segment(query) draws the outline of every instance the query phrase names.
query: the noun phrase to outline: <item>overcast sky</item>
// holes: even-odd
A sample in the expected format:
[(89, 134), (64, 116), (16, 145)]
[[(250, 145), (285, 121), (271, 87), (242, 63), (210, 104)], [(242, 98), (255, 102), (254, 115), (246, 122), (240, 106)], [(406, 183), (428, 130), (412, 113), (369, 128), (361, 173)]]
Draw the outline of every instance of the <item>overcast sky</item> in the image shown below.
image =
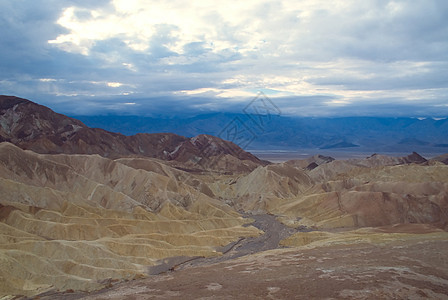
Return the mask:
[(17, 95), (48, 106), (59, 112), (71, 114), (175, 114), (216, 111), (240, 111), (261, 90), (280, 108), (283, 115), (320, 116), (370, 115), (379, 116), (427, 116), (442, 117), (448, 115), (448, 0), (336, 0), (268, 1), (258, 0), (212, 1), (82, 0), (78, 1), (60, 0), (0, 0), (0, 94)]

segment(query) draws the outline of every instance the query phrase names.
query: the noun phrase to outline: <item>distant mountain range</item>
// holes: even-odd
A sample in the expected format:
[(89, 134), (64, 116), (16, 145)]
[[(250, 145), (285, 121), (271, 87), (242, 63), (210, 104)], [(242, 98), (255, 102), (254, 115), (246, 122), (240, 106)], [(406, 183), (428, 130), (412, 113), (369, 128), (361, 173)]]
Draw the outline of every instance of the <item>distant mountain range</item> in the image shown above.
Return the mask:
[[(448, 152), (448, 119), (418, 118), (347, 117), (331, 118), (309, 118), (272, 115), (255, 115), (227, 113), (202, 114), (192, 117), (180, 118), (129, 116), (112, 115), (104, 116), (76, 116), (72, 118), (56, 113), (45, 107), (24, 99), (10, 96), (1, 96), (1, 116), (0, 141), (9, 141), (38, 152), (43, 150), (58, 153), (96, 153), (104, 156), (141, 155), (167, 160), (184, 161), (190, 159), (192, 154), (197, 156), (204, 151), (199, 144), (205, 139), (212, 139), (218, 141), (216, 145), (220, 145), (220, 153), (237, 153), (238, 159), (250, 160), (257, 163), (256, 159), (240, 149), (249, 150), (283, 150), (296, 151), (302, 149), (311, 149), (311, 153), (331, 154), (331, 152), (344, 151), (370, 153), (408, 153), (414, 151), (431, 156)], [(147, 148), (159, 140), (165, 141), (158, 147)], [(142, 153), (140, 149), (144, 149), (150, 152)]]
[(199, 134), (207, 134), (217, 136), (229, 140), (239, 134), (243, 137), (233, 141), (240, 146), (246, 149), (327, 149), (372, 152), (402, 152), (417, 151), (433, 153), (444, 153), (448, 151), (448, 119), (416, 118), (349, 117), (313, 118), (262, 115), (252, 115), (225, 113), (214, 113), (212, 114), (203, 114), (187, 118), (173, 118), (111, 115), (107, 116), (73, 116), (90, 126), (101, 128), (128, 135), (144, 132), (152, 133), (159, 132), (171, 132), (185, 136), (195, 136)]

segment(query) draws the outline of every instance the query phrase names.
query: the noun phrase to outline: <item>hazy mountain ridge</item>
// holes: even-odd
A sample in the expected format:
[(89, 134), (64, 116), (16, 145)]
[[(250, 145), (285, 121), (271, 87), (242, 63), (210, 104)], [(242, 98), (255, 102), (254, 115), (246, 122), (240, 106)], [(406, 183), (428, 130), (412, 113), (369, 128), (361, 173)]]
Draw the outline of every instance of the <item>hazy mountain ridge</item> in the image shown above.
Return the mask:
[(236, 118), (242, 120), (253, 132), (256, 136), (255, 140), (251, 143), (250, 148), (255, 149), (331, 148), (340, 148), (357, 146), (374, 151), (408, 152), (412, 146), (414, 151), (424, 147), (443, 152), (444, 145), (448, 143), (448, 119), (422, 119), (414, 118), (358, 117), (322, 118), (275, 116), (263, 116), (264, 122), (262, 128), (253, 122), (254, 115), (250, 117), (244, 114), (220, 113), (200, 115), (188, 118), (175, 118), (128, 116), (75, 116), (90, 126), (105, 128), (109, 130), (126, 134), (134, 134), (138, 132), (171, 132), (186, 136), (194, 136), (203, 133), (218, 136), (222, 135), (223, 129)]

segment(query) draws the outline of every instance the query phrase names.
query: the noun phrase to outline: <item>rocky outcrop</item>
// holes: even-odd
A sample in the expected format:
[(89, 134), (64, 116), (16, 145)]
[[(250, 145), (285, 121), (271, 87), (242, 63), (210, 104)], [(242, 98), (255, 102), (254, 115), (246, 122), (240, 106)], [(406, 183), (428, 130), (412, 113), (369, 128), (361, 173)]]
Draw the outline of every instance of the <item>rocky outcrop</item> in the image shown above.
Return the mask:
[(448, 154), (443, 154), (445, 155), (441, 155), (436, 157), (431, 160), (436, 161), (446, 164), (447, 166), (448, 164)]

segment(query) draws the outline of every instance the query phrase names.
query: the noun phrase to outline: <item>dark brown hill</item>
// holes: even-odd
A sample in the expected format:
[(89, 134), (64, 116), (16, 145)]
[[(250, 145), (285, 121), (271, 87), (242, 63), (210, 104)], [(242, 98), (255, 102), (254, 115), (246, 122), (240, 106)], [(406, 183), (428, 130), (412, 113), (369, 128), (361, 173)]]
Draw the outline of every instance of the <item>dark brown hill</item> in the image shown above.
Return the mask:
[(80, 121), (55, 112), (48, 108), (28, 100), (12, 96), (0, 96), (0, 142), (5, 141), (10, 142), (22, 148), (34, 151), (38, 153), (92, 154), (98, 154), (105, 157), (115, 158), (131, 156), (150, 157), (169, 161), (173, 160), (180, 162), (195, 161), (205, 158), (218, 158), (226, 156), (230, 156), (242, 161), (250, 161), (253, 166), (266, 164), (253, 155), (243, 150), (235, 144), (213, 136), (201, 135), (189, 138), (169, 133), (146, 134), (142, 133), (131, 136), (127, 136), (96, 128), (90, 128)]
[(303, 169), (306, 169), (311, 170), (322, 164), (328, 163), (335, 160), (334, 158), (317, 154), (313, 156), (306, 159), (298, 160), (292, 160), (286, 161), (286, 164)]

